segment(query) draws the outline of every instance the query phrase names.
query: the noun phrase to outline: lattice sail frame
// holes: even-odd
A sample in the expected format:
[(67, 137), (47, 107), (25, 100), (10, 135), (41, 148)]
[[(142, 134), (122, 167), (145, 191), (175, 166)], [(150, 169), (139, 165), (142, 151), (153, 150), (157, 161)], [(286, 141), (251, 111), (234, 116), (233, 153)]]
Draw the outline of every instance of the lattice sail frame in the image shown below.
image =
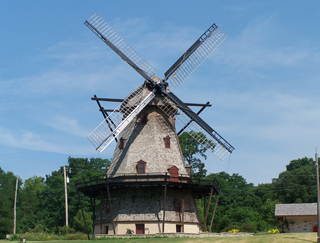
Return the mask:
[[(156, 71), (152, 66), (148, 63), (129, 45), (98, 13), (95, 13), (90, 19), (86, 21), (96, 28), (103, 36), (124, 54), (139, 68), (144, 71), (144, 72), (150, 76), (154, 75)], [(97, 35), (100, 39), (101, 39), (101, 36)]]
[[(99, 152), (101, 152), (121, 133), (124, 129), (147, 105), (155, 96), (152, 92), (145, 97), (144, 91), (146, 90), (142, 87), (140, 87), (130, 94), (127, 99), (118, 106), (113, 112), (109, 114), (107, 118), (100, 123), (88, 136), (89, 141), (94, 145)], [(118, 109), (121, 112), (117, 112)], [(110, 124), (112, 126), (110, 129)]]
[(217, 27), (208, 33), (205, 32), (203, 36), (199, 39), (200, 43), (196, 50), (192, 54), (188, 56), (186, 60), (184, 58), (181, 62), (180, 66), (170, 76), (166, 81), (172, 84), (176, 89), (197, 69), (203, 61), (207, 59), (210, 55), (228, 36), (223, 32), (215, 25), (213, 26)]
[[(229, 149), (230, 144), (222, 144), (221, 138), (223, 139), (218, 133), (210, 134), (207, 132), (196, 123), (193, 120), (184, 131), (189, 134), (205, 148), (211, 152), (218, 158), (222, 161), (230, 154), (230, 149), (233, 150), (232, 145)], [(173, 109), (169, 106), (163, 105), (158, 105), (159, 108), (167, 115), (175, 118), (175, 126), (177, 131), (184, 127), (188, 122), (189, 124), (190, 119), (179, 107), (177, 111)], [(172, 102), (166, 97), (162, 100), (163, 104)], [(225, 148), (228, 146), (229, 150)], [(213, 138), (214, 142), (210, 139)], [(205, 136), (201, 136), (202, 133)]]
[[(169, 82), (177, 89), (193, 72), (227, 37), (214, 23), (185, 53), (166, 73), (165, 81)], [(151, 100), (155, 97), (154, 93), (150, 93), (146, 98), (142, 99), (146, 95), (142, 95), (142, 90), (135, 90), (135, 95), (134, 104), (125, 105), (125, 110), (123, 103), (102, 122), (87, 138), (91, 141), (98, 151), (102, 152), (119, 134)], [(96, 35), (110, 47), (125, 61), (130, 65), (147, 80), (153, 79), (157, 84), (159, 81), (152, 78), (156, 70), (149, 64), (129, 45), (113, 29), (100, 15), (96, 13), (85, 23)], [(217, 133), (213, 130), (212, 134), (207, 132), (195, 122), (191, 122), (186, 131), (195, 139), (219, 158), (223, 160), (234, 148), (229, 144)], [(165, 109), (166, 105), (160, 107), (168, 116), (174, 116), (176, 120), (176, 126), (183, 127), (190, 122), (190, 118), (180, 108), (180, 113), (175, 112), (172, 115), (173, 109)], [(213, 143), (209, 138), (211, 137), (218, 143)], [(206, 137), (196, 135), (200, 132)], [(119, 108), (120, 112), (116, 112)]]

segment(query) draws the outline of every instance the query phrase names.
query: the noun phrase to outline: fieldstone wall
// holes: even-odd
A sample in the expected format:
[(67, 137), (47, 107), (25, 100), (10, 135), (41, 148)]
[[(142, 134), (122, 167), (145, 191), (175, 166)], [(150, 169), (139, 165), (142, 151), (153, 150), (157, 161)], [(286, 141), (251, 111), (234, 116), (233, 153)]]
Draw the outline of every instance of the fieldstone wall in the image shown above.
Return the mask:
[[(164, 189), (163, 187), (156, 187), (152, 188), (126, 188), (111, 192), (113, 214), (115, 222), (124, 221), (162, 221), (163, 217)], [(197, 210), (196, 204), (190, 191), (182, 189), (167, 188), (166, 213), (166, 222), (182, 222), (182, 212), (175, 212), (174, 205), (175, 201), (184, 199), (184, 222), (189, 223), (200, 224), (200, 219)], [(110, 212), (106, 213), (107, 200), (105, 196), (102, 207), (102, 223), (108, 223), (112, 221)], [(95, 223), (100, 224), (100, 211), (99, 211), (96, 218)]]

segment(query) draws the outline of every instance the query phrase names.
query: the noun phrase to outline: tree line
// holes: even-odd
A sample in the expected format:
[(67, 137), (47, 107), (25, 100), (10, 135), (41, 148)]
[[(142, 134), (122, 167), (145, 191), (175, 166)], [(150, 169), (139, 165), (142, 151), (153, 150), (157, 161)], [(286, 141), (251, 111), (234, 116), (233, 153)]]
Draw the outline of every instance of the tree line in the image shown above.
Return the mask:
[[(204, 164), (206, 150), (197, 143), (192, 143), (187, 135), (182, 134), (179, 139), (186, 162), (192, 166), (192, 172), (194, 177), (206, 180), (211, 180), (215, 177), (221, 185), (221, 190), (212, 228), (212, 232), (223, 232), (233, 229), (249, 232), (266, 231), (272, 228), (279, 227), (279, 223), (274, 216), (275, 204), (282, 203), (311, 203), (317, 201), (316, 186), (316, 166), (314, 160), (307, 157), (290, 161), (285, 170), (279, 174), (278, 178), (274, 178), (271, 183), (260, 184), (255, 186), (237, 173), (231, 174), (224, 172), (208, 174)], [(65, 203), (63, 166), (44, 177), (34, 176), (23, 181), (19, 178), (18, 185), (17, 212), (17, 233), (34, 232), (41, 232), (58, 233), (64, 229), (65, 221)], [(110, 163), (110, 159), (93, 158), (89, 159), (68, 157), (66, 169), (70, 182), (68, 186), (68, 197), (69, 227), (77, 231), (85, 232), (83, 221), (75, 185), (75, 181), (104, 174)], [(4, 238), (6, 234), (13, 233), (13, 213), (16, 176), (11, 172), (5, 172), (0, 166), (0, 238)], [(92, 211), (89, 198), (80, 193), (81, 200), (90, 232), (92, 232)], [(202, 223), (204, 223), (203, 213), (208, 204), (209, 198), (196, 200)], [(207, 219), (207, 231), (214, 211), (216, 196), (213, 196)]]

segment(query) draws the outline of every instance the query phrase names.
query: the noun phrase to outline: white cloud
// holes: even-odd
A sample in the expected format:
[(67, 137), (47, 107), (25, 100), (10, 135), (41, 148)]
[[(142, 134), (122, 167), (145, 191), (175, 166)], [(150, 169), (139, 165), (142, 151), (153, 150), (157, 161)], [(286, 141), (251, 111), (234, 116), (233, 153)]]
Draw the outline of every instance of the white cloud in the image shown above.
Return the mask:
[(2, 128), (0, 126), (0, 143), (3, 145), (20, 149), (24, 149), (38, 151), (52, 152), (66, 154), (84, 154), (90, 152), (89, 147), (83, 147), (80, 145), (70, 145), (67, 141), (63, 141), (63, 139), (54, 139), (56, 142), (49, 141), (42, 136), (37, 133), (30, 131), (23, 130), (14, 132), (8, 129)]
[(302, 36), (290, 36), (282, 26), (273, 22), (272, 16), (270, 17), (257, 19), (249, 24), (238, 36), (229, 36), (219, 51), (219, 55), (213, 57), (221, 63), (221, 62), (242, 72), (250, 72), (254, 70), (261, 69), (265, 70), (276, 68), (300, 68), (313, 66), (320, 62), (320, 50), (317, 43), (311, 41)]
[(77, 120), (63, 116), (59, 115), (49, 119), (44, 122), (47, 126), (49, 126), (57, 130), (67, 134), (70, 134), (84, 138), (88, 135), (90, 131), (88, 131), (80, 126)]

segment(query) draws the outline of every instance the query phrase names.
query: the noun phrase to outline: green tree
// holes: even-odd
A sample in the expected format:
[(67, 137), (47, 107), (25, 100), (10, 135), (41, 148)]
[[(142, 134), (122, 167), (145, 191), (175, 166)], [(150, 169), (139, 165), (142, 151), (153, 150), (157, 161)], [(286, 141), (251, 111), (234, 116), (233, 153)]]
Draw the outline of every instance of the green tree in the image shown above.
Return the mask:
[[(59, 233), (65, 224), (65, 198), (64, 187), (63, 166), (60, 169), (51, 173), (44, 178), (35, 176), (26, 180), (18, 197), (18, 227), (21, 233), (34, 230), (34, 229), (52, 232)], [(78, 197), (75, 186), (75, 181), (89, 178), (95, 176), (103, 177), (106, 173), (106, 169), (110, 164), (109, 159), (93, 158), (89, 159), (81, 158), (75, 158), (69, 157), (66, 169), (67, 174), (71, 182), (67, 184), (68, 188), (68, 200), (69, 226), (78, 228), (79, 224), (76, 225), (75, 218), (80, 208)], [(5, 233), (12, 231), (13, 205), (15, 180), (16, 178), (11, 172), (7, 174), (3, 172), (0, 167), (0, 229), (2, 229), (1, 224), (10, 226)], [(85, 195), (79, 193), (84, 211), (88, 212), (92, 212), (90, 201)], [(10, 193), (5, 192), (8, 184), (11, 184)], [(1, 197), (2, 192), (11, 196), (5, 197)], [(1, 209), (1, 206), (8, 207), (8, 210)], [(7, 202), (10, 198), (11, 202)]]
[[(74, 218), (74, 228), (78, 231), (82, 232), (86, 232), (86, 228), (84, 223), (83, 216), (81, 210), (79, 210)], [(84, 214), (88, 231), (88, 233), (92, 233), (93, 227), (93, 220), (90, 213), (89, 213), (85, 211), (84, 210)]]
[(287, 170), (279, 174), (279, 177), (272, 180), (272, 182), (275, 194), (275, 199), (277, 199), (283, 203), (310, 203), (315, 202), (317, 197), (316, 192), (316, 168), (315, 164), (312, 159), (306, 157), (304, 158), (290, 161), (289, 165), (287, 165)]
[[(5, 237), (5, 235), (13, 232), (13, 216), (15, 192), (16, 182), (17, 177), (11, 172), (7, 172), (7, 174), (0, 166), (0, 239)], [(21, 187), (22, 182), (20, 178), (18, 181), (18, 194), (20, 194), (21, 190), (20, 185)]]
[(23, 187), (21, 194), (20, 192), (18, 203), (19, 207), (18, 216), (19, 216), (18, 227), (20, 232), (24, 232), (27, 230), (35, 228), (38, 224), (43, 224), (43, 219), (45, 216), (42, 209), (42, 205), (44, 198), (44, 192), (46, 188), (44, 182), (45, 178), (41, 177), (34, 176), (26, 180)]
[[(247, 183), (243, 177), (236, 173), (231, 175), (225, 172), (221, 172), (216, 174), (211, 174), (206, 177), (206, 179), (213, 180), (214, 176), (218, 180), (221, 185), (221, 191), (213, 225), (213, 231), (218, 232), (228, 230), (228, 227), (235, 227), (239, 229), (242, 227), (242, 230), (251, 231), (255, 231), (260, 229), (259, 223), (261, 220), (261, 216), (259, 212), (262, 205), (262, 199), (255, 195), (253, 191), (254, 185), (251, 183)], [(211, 203), (208, 219), (211, 220), (213, 213), (215, 204)], [(241, 212), (249, 213), (246, 215), (241, 213)], [(253, 226), (251, 222), (255, 222), (253, 223), (257, 226)]]
[(280, 204), (280, 201), (276, 200), (272, 201), (271, 199), (267, 199), (263, 205), (262, 204), (261, 211), (261, 215), (263, 220), (267, 222), (270, 226), (274, 226), (276, 225), (278, 220), (277, 219), (274, 214), (275, 214), (275, 206), (276, 204)]
[(179, 137), (179, 141), (184, 158), (188, 165), (191, 165), (192, 169), (192, 172), (195, 177), (202, 177), (206, 176), (207, 170), (203, 168), (205, 167), (204, 163), (201, 162), (201, 158), (207, 159), (207, 157), (205, 153), (207, 149), (193, 137), (198, 137), (205, 141), (209, 142), (207, 143), (211, 143), (213, 142), (208, 139), (207, 139), (205, 135), (199, 132), (198, 133), (191, 131), (192, 136), (187, 132), (183, 132)]

